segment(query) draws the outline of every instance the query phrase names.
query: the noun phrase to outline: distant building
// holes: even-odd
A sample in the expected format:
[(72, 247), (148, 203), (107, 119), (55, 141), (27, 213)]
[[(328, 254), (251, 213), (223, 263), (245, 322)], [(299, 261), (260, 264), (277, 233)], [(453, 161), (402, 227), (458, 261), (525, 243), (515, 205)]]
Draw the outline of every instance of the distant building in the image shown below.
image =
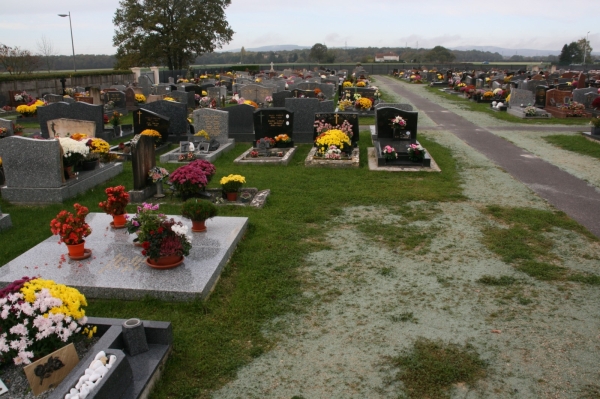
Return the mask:
[(379, 53), (375, 55), (375, 62), (399, 62), (399, 55), (390, 52), (386, 53)]

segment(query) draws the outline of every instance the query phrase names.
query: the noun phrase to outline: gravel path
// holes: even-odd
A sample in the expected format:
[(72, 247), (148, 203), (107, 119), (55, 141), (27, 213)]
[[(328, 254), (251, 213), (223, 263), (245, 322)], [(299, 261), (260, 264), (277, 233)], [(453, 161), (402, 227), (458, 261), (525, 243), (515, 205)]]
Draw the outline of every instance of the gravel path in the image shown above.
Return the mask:
[[(453, 391), (452, 398), (591, 398), (600, 391), (598, 361), (600, 357), (600, 288), (572, 283), (550, 283), (537, 281), (518, 271), (487, 250), (481, 243), (482, 231), (495, 224), (481, 212), (489, 204), (547, 210), (553, 209), (532, 191), (454, 135), (441, 129), (426, 129), (436, 125), (420, 114), (419, 132), (451, 150), (457, 161), (466, 201), (455, 203), (416, 202), (403, 205), (431, 215), (429, 220), (408, 223), (427, 233), (430, 238), (419, 250), (407, 251), (386, 244), (363, 232), (366, 225), (407, 223), (394, 209), (382, 207), (355, 207), (345, 209), (344, 215), (329, 223), (327, 239), (331, 249), (307, 254), (302, 273), (308, 312), (300, 315), (290, 314), (265, 325), (264, 333), (277, 341), (275, 348), (240, 370), (236, 379), (214, 393), (213, 398), (399, 398), (402, 385), (392, 378), (397, 372), (386, 359), (410, 347), (419, 336), (461, 344), (469, 341), (489, 364), (486, 378), (471, 388), (459, 384)], [(555, 240), (552, 250), (568, 268), (600, 274), (600, 245), (572, 232), (557, 229), (547, 236)], [(475, 282), (483, 275), (516, 277), (521, 283), (507, 288), (489, 287)], [(518, 146), (533, 146), (542, 141), (540, 133), (501, 131), (519, 137)], [(537, 155), (556, 159), (560, 154), (544, 146)], [(478, 123), (491, 125), (483, 115)], [(598, 181), (599, 177), (590, 172), (590, 180)], [(577, 161), (568, 167), (578, 170)]]

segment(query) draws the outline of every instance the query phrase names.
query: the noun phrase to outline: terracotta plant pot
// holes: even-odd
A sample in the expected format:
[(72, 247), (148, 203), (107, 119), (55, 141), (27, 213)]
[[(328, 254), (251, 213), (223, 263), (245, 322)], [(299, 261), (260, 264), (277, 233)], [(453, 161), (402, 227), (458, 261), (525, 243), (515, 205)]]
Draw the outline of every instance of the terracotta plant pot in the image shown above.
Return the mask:
[(146, 258), (146, 264), (151, 267), (157, 269), (169, 269), (174, 268), (178, 266), (183, 262), (184, 258), (183, 256), (173, 255), (162, 257), (156, 259)]
[(67, 244), (68, 253), (70, 257), (75, 258), (79, 258), (84, 256), (85, 252), (85, 241), (81, 242), (83, 243), (70, 245)]
[(205, 220), (201, 220), (197, 221), (196, 220), (192, 220), (192, 232), (204, 232), (208, 229), (207, 228), (205, 224)]
[(228, 192), (226, 193), (227, 199), (228, 201), (233, 202), (237, 201), (237, 197), (238, 193), (236, 192)]
[(112, 215), (113, 217), (113, 227), (116, 228), (122, 228), (124, 227), (126, 223), (126, 219), (125, 214), (120, 214), (122, 215)]

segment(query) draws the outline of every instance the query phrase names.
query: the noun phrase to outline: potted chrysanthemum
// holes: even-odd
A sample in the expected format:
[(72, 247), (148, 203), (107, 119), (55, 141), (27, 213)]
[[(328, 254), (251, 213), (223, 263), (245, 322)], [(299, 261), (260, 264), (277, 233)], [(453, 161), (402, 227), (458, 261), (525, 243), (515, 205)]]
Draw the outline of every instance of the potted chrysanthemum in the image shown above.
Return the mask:
[(192, 220), (192, 232), (205, 232), (207, 229), (205, 223), (205, 221), (217, 215), (217, 208), (211, 201), (192, 198), (184, 202), (182, 206), (182, 216), (191, 220)]
[(73, 170), (76, 165), (84, 160), (85, 156), (89, 154), (89, 148), (85, 142), (81, 141), (73, 140), (75, 139), (64, 137), (66, 138), (58, 138), (63, 151), (63, 163), (65, 170), (65, 178), (71, 178), (75, 177)]
[(227, 200), (232, 202), (237, 201), (237, 195), (239, 190), (246, 181), (244, 176), (231, 174), (220, 179), (220, 183), (225, 194), (226, 192)]

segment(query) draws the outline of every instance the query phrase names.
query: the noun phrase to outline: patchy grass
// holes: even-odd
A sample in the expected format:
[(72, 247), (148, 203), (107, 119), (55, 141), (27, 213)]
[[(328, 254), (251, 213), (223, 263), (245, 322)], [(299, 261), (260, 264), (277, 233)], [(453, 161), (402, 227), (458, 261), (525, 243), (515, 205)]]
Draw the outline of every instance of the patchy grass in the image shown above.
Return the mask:
[(509, 276), (494, 277), (489, 275), (485, 275), (476, 281), (484, 285), (497, 286), (510, 286), (518, 282), (516, 278)]
[(401, 369), (396, 378), (404, 383), (404, 392), (408, 398), (420, 399), (439, 398), (450, 398), (453, 385), (458, 384), (472, 385), (486, 376), (486, 364), (472, 346), (468, 344), (461, 346), (454, 344), (447, 344), (437, 341), (433, 341), (423, 338), (419, 338), (411, 349), (391, 360), (393, 364)]
[(590, 140), (581, 135), (552, 135), (550, 136), (544, 136), (543, 139), (549, 143), (565, 150), (592, 157), (600, 160), (600, 142)]

